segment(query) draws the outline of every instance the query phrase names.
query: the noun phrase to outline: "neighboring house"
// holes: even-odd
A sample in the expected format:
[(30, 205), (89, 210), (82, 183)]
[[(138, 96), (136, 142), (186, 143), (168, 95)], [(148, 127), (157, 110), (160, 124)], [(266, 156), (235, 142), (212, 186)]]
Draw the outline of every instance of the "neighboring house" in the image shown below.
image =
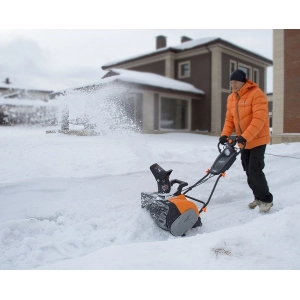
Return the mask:
[[(257, 83), (262, 90), (266, 92), (267, 74), (267, 68), (273, 64), (272, 60), (263, 57), (219, 38), (209, 38), (193, 40), (187, 37), (182, 37), (180, 45), (167, 47), (165, 35), (156, 37), (156, 50), (145, 54), (118, 61), (105, 64), (102, 69), (108, 71), (115, 68), (135, 71), (139, 72), (142, 79), (144, 72), (156, 74), (178, 81), (190, 84), (195, 88), (204, 92), (201, 99), (191, 97), (188, 103), (189, 108), (188, 123), (192, 125), (187, 130), (192, 131), (208, 132), (213, 135), (219, 135), (223, 126), (225, 115), (227, 97), (231, 91), (229, 79), (231, 72), (238, 68), (245, 71), (249, 79)], [(174, 111), (178, 101), (184, 100), (181, 94), (175, 93), (170, 97), (159, 93), (147, 94), (145, 89), (141, 94), (140, 101), (147, 102), (147, 111), (142, 114), (152, 115), (153, 119), (158, 119), (154, 128), (159, 131), (164, 131), (165, 118), (164, 111)], [(167, 129), (171, 130), (181, 130), (175, 127), (175, 123)]]
[[(201, 108), (204, 97), (204, 92), (190, 84), (155, 74), (151, 73), (120, 69), (111, 69), (100, 81), (76, 88), (66, 90), (56, 91), (49, 96), (53, 98), (66, 93), (79, 91), (90, 93), (99, 93), (101, 101), (106, 97), (110, 97), (111, 101), (117, 100), (121, 106), (124, 114), (133, 121), (136, 126), (144, 132), (151, 133), (160, 131), (164, 132), (172, 130), (187, 131), (191, 131), (196, 125), (190, 121), (198, 119), (193, 114), (192, 107), (196, 107)], [(74, 120), (69, 120), (69, 116), (64, 116), (62, 126), (62, 130), (69, 130), (68, 122), (74, 124)], [(88, 116), (85, 116), (85, 112), (81, 111), (82, 115), (77, 117), (78, 120), (88, 120)], [(69, 114), (67, 108), (64, 114)], [(87, 128), (92, 124), (86, 123)]]
[(0, 82), (0, 97), (11, 98), (16, 98), (37, 99), (45, 101), (49, 101), (49, 94), (53, 91), (49, 90), (41, 90), (36, 88), (32, 88), (11, 82), (9, 78), (7, 78), (2, 82)]
[(6, 78), (4, 82), (0, 83), (0, 125), (27, 124), (44, 124), (48, 125), (56, 122), (57, 107), (53, 103), (49, 103), (49, 94), (53, 91), (49, 91), (27, 88), (16, 85), (10, 82), (9, 78)]
[(273, 72), (273, 122), (272, 127), (273, 131), (272, 136), (272, 143), (276, 144), (284, 142), (300, 142), (300, 29), (273, 29), (273, 57), (274, 61)]

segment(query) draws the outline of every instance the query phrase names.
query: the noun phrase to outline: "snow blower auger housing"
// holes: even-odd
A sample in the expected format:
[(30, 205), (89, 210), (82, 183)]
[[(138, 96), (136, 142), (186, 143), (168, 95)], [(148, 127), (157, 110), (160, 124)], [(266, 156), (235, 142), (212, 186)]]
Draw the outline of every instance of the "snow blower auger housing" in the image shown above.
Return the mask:
[[(173, 236), (184, 236), (187, 231), (197, 227), (202, 226), (200, 215), (201, 211), (206, 211), (206, 207), (210, 201), (220, 177), (225, 176), (225, 171), (227, 171), (235, 161), (241, 150), (236, 145), (236, 137), (234, 136), (229, 137), (222, 150), (221, 150), (219, 142), (218, 145), (219, 154), (210, 169), (206, 170), (207, 174), (193, 185), (188, 188), (188, 183), (177, 179), (170, 180), (170, 176), (173, 170), (165, 171), (161, 166), (156, 163), (150, 166), (150, 169), (158, 185), (158, 191), (150, 193), (146, 192), (141, 192), (141, 207), (145, 208), (149, 211), (151, 216), (159, 227), (170, 232)], [(208, 200), (205, 202), (187, 195), (187, 193), (197, 186), (200, 185), (216, 175), (218, 175)], [(178, 184), (176, 192), (172, 194), (170, 193), (171, 189), (174, 184)], [(193, 201), (203, 204), (200, 210)]]

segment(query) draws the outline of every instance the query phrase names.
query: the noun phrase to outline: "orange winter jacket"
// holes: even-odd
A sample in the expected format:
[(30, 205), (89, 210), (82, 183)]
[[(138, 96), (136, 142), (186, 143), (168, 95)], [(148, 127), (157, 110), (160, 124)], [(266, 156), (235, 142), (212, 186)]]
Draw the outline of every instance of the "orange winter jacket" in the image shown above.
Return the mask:
[[(238, 93), (233, 92), (228, 96), (227, 103), (227, 110), (223, 130), (221, 135), (231, 136), (235, 128), (237, 136), (241, 135), (247, 140), (246, 149), (251, 149), (258, 146), (270, 143), (270, 135), (268, 109), (268, 101), (264, 92), (259, 88), (257, 84), (247, 79), (245, 84), (241, 88)], [(239, 148), (244, 145), (239, 144)]]

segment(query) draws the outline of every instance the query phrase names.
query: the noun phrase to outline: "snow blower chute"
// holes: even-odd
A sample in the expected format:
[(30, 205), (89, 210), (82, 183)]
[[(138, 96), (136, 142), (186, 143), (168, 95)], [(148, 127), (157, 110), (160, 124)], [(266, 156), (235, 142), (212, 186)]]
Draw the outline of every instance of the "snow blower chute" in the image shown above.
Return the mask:
[[(206, 211), (206, 208), (211, 199), (217, 184), (221, 176), (225, 177), (225, 171), (227, 171), (235, 161), (241, 150), (236, 145), (236, 137), (230, 136), (224, 146), (222, 151), (218, 142), (218, 146), (219, 154), (210, 169), (206, 170), (207, 174), (194, 184), (188, 187), (188, 183), (177, 179), (170, 180), (170, 175), (173, 170), (165, 171), (161, 166), (156, 163), (150, 166), (150, 169), (157, 182), (158, 187), (158, 191), (150, 193), (144, 192), (141, 193), (141, 207), (145, 208), (149, 211), (151, 216), (159, 227), (170, 232), (174, 236), (183, 236), (190, 229), (202, 226), (200, 215), (201, 211)], [(205, 202), (187, 195), (187, 193), (195, 187), (200, 185), (216, 175), (218, 175), (208, 200)], [(174, 184), (178, 184), (176, 192), (170, 195), (171, 188)], [(202, 205), (200, 211), (193, 201), (200, 202)], [(189, 199), (194, 201), (187, 200)]]

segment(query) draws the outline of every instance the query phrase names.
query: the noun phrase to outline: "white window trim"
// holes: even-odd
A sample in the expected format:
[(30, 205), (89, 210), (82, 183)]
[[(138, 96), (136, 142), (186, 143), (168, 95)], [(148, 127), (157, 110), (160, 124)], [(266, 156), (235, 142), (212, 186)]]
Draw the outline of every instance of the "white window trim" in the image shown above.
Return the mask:
[[(178, 78), (187, 78), (191, 76), (191, 65), (190, 61), (183, 61), (185, 62), (180, 62), (178, 65)], [(189, 66), (189, 74), (187, 75), (181, 75), (181, 66), (185, 64), (188, 64)]]
[(256, 71), (257, 75), (257, 82), (255, 83), (259, 84), (259, 70), (257, 68), (253, 68), (253, 81), (254, 79), (254, 74)]
[(234, 70), (236, 70), (237, 62), (234, 60), (230, 60), (229, 65), (229, 74), (230, 72), (229, 76), (229, 78), (232, 72), (231, 69), (231, 64), (234, 64)]

